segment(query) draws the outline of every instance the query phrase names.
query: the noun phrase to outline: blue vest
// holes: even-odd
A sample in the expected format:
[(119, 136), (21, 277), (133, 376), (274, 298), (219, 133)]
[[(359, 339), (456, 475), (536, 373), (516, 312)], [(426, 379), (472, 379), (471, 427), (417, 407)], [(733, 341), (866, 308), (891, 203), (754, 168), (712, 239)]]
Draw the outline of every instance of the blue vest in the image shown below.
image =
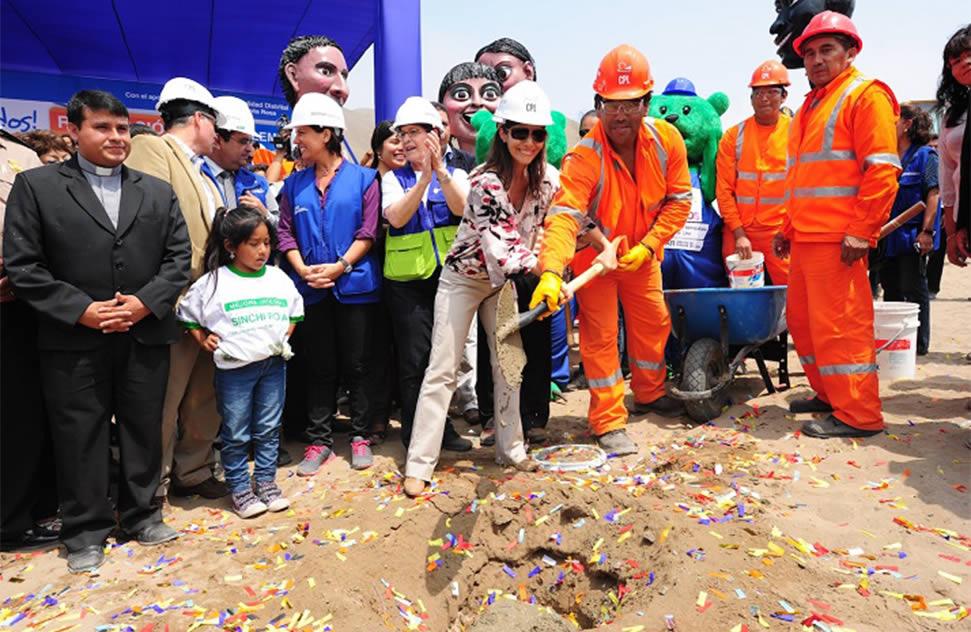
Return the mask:
[(249, 171), (244, 168), (240, 168), (236, 173), (234, 179), (236, 197), (237, 201), (247, 192), (257, 198), (265, 207), (267, 202), (267, 197), (269, 194), (269, 183), (267, 179), (262, 176)]
[[(700, 179), (696, 166), (690, 166), (690, 174), (693, 194), (701, 199), (700, 217), (686, 223), (686, 228), (679, 232), (664, 248), (664, 259), (661, 266), (664, 289), (689, 289), (709, 287), (728, 287), (728, 282), (722, 257), (722, 243), (723, 221), (710, 202), (703, 198)], [(701, 246), (699, 250), (695, 249), (700, 238)], [(679, 249), (678, 245), (685, 245), (691, 247)], [(703, 233), (703, 226), (707, 226), (707, 231)]]
[[(911, 146), (905, 154), (901, 162), (904, 168), (899, 178), (899, 188), (892, 207), (890, 217), (895, 217), (924, 198), (923, 185), (923, 173), (929, 155), (936, 152), (932, 147), (925, 145), (916, 148)], [(885, 258), (916, 253), (914, 246), (923, 224), (924, 214), (920, 213), (885, 238)], [(935, 230), (939, 233), (940, 211), (935, 222)], [(935, 247), (939, 243), (936, 236)]]
[[(293, 230), (302, 257), (306, 265), (333, 263), (346, 252), (355, 239), (354, 235), (362, 224), (363, 196), (378, 176), (375, 170), (358, 166), (345, 161), (339, 169), (328, 187), (325, 206), (321, 207), (313, 168), (294, 172), (286, 179), (282, 191), (291, 209)], [(331, 290), (338, 302), (352, 304), (377, 302), (380, 297), (381, 277), (380, 270), (373, 249), (356, 263), (351, 273), (341, 275), (332, 289), (316, 289), (309, 287), (288, 264), (287, 271), (307, 304), (314, 304), (325, 298)]]
[[(389, 227), (384, 268), (384, 276), (389, 279), (404, 282), (428, 278), (441, 266), (454, 240), (461, 217), (454, 215), (450, 210), (436, 175), (433, 175), (424, 200), (420, 201), (418, 208), (406, 224), (402, 228)], [(417, 175), (409, 164), (393, 172), (405, 192), (417, 185)], [(454, 167), (447, 166), (448, 173), (454, 173)]]

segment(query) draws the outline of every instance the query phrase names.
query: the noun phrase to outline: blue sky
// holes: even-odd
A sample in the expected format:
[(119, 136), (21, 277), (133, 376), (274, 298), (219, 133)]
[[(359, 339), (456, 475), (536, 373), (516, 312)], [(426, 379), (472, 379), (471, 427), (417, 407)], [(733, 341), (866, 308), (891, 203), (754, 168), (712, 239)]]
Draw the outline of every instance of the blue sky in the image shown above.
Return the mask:
[[(760, 62), (775, 57), (775, 47), (767, 29), (775, 16), (772, 0), (696, 0), (692, 3), (656, 2), (649, 0), (556, 1), (540, 0), (488, 0), (484, 2), (422, 0), (422, 26), (423, 88), (425, 95), (435, 99), (443, 73), (457, 63), (471, 59), (480, 46), (504, 35), (523, 42), (537, 61), (539, 82), (548, 93), (555, 107), (573, 119), (593, 104), (591, 86), (600, 57), (615, 45), (627, 42), (648, 55), (659, 91), (669, 79), (682, 75), (692, 79), (702, 97), (718, 90), (727, 93), (732, 103), (722, 122), (727, 126), (751, 114), (747, 85), (752, 71)], [(971, 18), (966, 0), (858, 0), (854, 20), (864, 40), (864, 48), (856, 64), (864, 73), (887, 82), (901, 101), (933, 98), (942, 63), (940, 54), (949, 36)], [(373, 107), (373, 59), (370, 50), (351, 72), (349, 108)], [(790, 72), (793, 83), (788, 102), (795, 110), (808, 88), (802, 69)]]

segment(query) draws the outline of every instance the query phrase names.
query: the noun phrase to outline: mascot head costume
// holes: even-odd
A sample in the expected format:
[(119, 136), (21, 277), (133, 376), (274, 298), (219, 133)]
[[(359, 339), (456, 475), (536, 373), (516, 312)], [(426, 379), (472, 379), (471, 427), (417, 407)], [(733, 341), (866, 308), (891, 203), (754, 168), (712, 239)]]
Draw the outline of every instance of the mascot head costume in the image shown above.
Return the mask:
[(502, 85), (499, 76), (493, 68), (476, 62), (465, 62), (454, 66), (444, 77), (439, 88), (438, 101), (444, 105), (448, 113), (449, 125), (452, 135), (462, 150), (471, 153), (475, 151), (476, 133), (471, 123), (472, 117), (481, 110), (486, 109), (490, 114), (494, 112), (502, 95)]
[[(492, 66), (502, 82), (503, 93), (524, 79), (536, 81), (536, 64), (532, 56), (523, 44), (510, 38), (501, 38), (485, 46), (476, 53), (476, 62)], [(546, 146), (547, 161), (558, 169), (567, 150), (566, 131), (566, 118), (560, 111), (552, 111), (553, 123), (547, 127), (548, 135)], [(476, 131), (475, 154), (478, 163), (484, 162), (487, 157), (496, 133), (496, 125), (491, 116), (479, 114), (472, 117), (472, 125)]]
[(774, 35), (777, 47), (777, 53), (783, 64), (790, 69), (800, 68), (804, 66), (802, 59), (793, 49), (792, 44), (801, 34), (812, 18), (817, 14), (827, 10), (835, 11), (851, 18), (855, 7), (855, 0), (775, 0), (775, 7), (777, 15), (769, 30), (770, 34)]
[(285, 97), (292, 109), (301, 96), (308, 93), (326, 93), (343, 106), (349, 95), (347, 80), (349, 70), (342, 49), (336, 41), (321, 35), (304, 35), (292, 38), (282, 53), (278, 69), (278, 79)]
[(678, 78), (670, 81), (663, 93), (652, 98), (649, 107), (649, 116), (667, 121), (678, 129), (685, 141), (689, 165), (697, 170), (701, 181), (701, 189), (707, 202), (715, 200), (715, 167), (718, 145), (722, 132), (720, 116), (728, 110), (729, 100), (724, 92), (715, 92), (706, 99), (698, 95), (692, 82), (684, 78)]

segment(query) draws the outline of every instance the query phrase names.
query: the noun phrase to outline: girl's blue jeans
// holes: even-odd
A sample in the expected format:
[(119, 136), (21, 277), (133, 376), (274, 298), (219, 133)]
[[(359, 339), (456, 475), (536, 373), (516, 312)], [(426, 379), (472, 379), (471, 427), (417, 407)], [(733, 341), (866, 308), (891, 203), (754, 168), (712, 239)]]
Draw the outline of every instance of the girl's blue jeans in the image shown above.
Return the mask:
[(215, 388), (218, 408), (222, 419), (220, 434), (222, 443), (221, 458), (225, 472), (226, 483), (232, 493), (238, 493), (251, 488), (248, 466), (249, 447), (252, 442), (255, 457), (254, 477), (257, 482), (270, 482), (275, 480), (281, 418), (285, 396), (286, 361), (278, 355), (234, 369), (217, 369), (215, 375)]

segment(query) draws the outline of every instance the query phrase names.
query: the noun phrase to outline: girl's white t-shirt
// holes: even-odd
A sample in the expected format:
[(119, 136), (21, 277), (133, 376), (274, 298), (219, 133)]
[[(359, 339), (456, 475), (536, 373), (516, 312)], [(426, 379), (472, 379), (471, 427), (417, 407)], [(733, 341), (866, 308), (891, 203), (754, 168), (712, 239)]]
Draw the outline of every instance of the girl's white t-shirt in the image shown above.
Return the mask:
[(286, 337), (290, 325), (303, 319), (304, 313), (303, 300), (291, 279), (276, 266), (265, 266), (258, 272), (244, 272), (232, 266), (222, 266), (215, 271), (205, 274), (194, 283), (180, 302), (176, 313), (179, 323), (188, 329), (205, 329), (219, 337), (220, 343), (214, 354), (215, 365), (221, 369), (233, 369), (277, 355), (287, 358), (293, 356)]

